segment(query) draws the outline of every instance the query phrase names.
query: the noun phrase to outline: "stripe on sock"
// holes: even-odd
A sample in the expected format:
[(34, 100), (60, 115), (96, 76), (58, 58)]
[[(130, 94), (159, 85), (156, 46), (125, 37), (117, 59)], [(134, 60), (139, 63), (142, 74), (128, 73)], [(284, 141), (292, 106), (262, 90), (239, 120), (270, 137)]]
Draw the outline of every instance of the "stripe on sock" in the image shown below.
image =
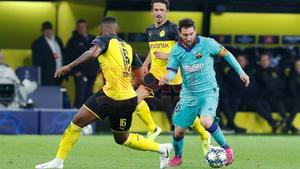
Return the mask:
[(218, 128), (218, 124), (216, 123), (212, 123), (211, 127), (206, 130), (211, 133), (212, 133), (212, 134), (216, 132)]
[(182, 140), (184, 137), (184, 136), (176, 138), (173, 134), (173, 139), (178, 142)]

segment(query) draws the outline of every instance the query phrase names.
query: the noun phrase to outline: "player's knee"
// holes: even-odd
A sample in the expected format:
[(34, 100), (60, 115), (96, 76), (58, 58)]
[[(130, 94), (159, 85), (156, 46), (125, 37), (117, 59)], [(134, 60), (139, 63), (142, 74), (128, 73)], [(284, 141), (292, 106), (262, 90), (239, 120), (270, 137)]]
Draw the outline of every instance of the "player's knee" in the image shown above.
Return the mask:
[(127, 141), (124, 139), (115, 138), (114, 140), (116, 141), (114, 142), (120, 145), (122, 145)]
[(210, 128), (213, 122), (212, 118), (210, 116), (204, 115), (206, 116), (201, 116), (200, 121), (202, 126), (207, 129)]
[(127, 140), (129, 137), (126, 133), (122, 134), (124, 133), (114, 133), (114, 139), (115, 143), (120, 144), (118, 145), (123, 145)]
[(121, 137), (114, 137), (115, 144), (116, 142), (117, 144), (122, 145), (126, 142), (127, 138)]
[(180, 138), (184, 137), (185, 131), (185, 129), (179, 128), (175, 128), (174, 135), (175, 138)]

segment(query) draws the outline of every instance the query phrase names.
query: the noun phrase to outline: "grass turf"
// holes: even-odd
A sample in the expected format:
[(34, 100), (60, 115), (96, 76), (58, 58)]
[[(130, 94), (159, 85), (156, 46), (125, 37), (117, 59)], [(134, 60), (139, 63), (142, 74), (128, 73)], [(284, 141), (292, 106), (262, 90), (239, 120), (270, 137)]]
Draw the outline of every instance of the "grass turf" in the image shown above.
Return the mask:
[[(101, 135), (99, 136), (83, 136), (75, 146), (65, 163), (65, 169), (152, 169), (159, 168), (159, 161), (157, 153), (135, 151), (125, 147), (115, 144), (111, 135)], [(300, 136), (226, 136), (229, 142), (234, 147), (236, 162), (231, 166), (225, 168), (236, 169), (296, 169), (300, 168)], [(6, 136), (0, 135), (0, 169), (33, 169), (36, 164), (48, 161), (52, 159), (56, 152), (57, 146), (61, 136)], [(204, 161), (200, 144), (199, 137), (190, 135), (185, 137), (184, 158), (184, 164), (176, 169), (208, 169), (210, 168)], [(171, 135), (165, 135), (158, 138), (157, 142), (171, 142)]]

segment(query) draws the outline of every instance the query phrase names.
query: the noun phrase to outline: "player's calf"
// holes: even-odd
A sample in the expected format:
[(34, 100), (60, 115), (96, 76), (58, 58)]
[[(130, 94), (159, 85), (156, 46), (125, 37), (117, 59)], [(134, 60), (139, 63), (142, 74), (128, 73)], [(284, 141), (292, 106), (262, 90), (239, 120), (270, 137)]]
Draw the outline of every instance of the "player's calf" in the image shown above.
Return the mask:
[(206, 155), (208, 151), (211, 147), (211, 136), (209, 132), (205, 131), (207, 133), (208, 137), (207, 139), (203, 139), (201, 140), (202, 148), (204, 155)]

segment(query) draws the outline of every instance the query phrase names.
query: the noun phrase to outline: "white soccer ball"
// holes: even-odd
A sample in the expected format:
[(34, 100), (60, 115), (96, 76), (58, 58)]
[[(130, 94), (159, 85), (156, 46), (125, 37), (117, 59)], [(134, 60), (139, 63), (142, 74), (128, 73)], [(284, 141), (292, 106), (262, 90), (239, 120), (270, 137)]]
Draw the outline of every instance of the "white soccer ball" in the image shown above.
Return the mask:
[(90, 124), (86, 126), (82, 129), (82, 133), (80, 134), (85, 135), (92, 135), (93, 133), (93, 128), (91, 124)]
[(205, 157), (206, 158), (206, 162), (213, 168), (219, 168), (225, 165), (227, 160), (226, 153), (224, 149), (218, 146), (212, 146), (207, 153)]

